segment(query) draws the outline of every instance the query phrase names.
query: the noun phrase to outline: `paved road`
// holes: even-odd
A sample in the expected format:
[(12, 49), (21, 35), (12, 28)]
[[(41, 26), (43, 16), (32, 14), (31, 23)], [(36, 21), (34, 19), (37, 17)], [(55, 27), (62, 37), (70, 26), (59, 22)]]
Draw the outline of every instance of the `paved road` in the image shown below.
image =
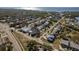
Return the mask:
[(53, 45), (47, 42), (42, 41), (40, 38), (34, 38), (27, 35), (21, 32), (17, 31), (15, 31), (25, 37), (27, 38), (25, 39), (34, 40), (39, 43), (41, 44), (45, 44), (45, 43), (52, 47), (54, 50), (58, 50), (56, 49), (55, 49)]
[(20, 34), (26, 38), (26, 39), (38, 41), (36, 42), (43, 44), (43, 41), (39, 40), (38, 38), (34, 38), (30, 36), (28, 36), (28, 35), (23, 33), (16, 30), (16, 32)]
[(47, 36), (48, 32), (49, 30), (49, 32), (57, 26), (64, 18), (63, 16), (57, 23), (56, 23), (47, 31), (39, 38), (41, 38), (45, 36)]
[(8, 35), (9, 40), (13, 43), (14, 50), (17, 51), (21, 51), (22, 50), (17, 41), (10, 31), (9, 27), (7, 25), (3, 24), (0, 23), (0, 27), (1, 26), (3, 31), (5, 31)]

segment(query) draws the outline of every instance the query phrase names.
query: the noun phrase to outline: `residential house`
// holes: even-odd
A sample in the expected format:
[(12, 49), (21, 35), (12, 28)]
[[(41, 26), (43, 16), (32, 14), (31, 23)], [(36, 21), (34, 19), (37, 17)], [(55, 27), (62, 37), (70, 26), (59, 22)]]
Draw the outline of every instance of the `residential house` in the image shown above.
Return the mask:
[(47, 40), (50, 42), (54, 42), (55, 38), (56, 38), (54, 34), (49, 35), (47, 36)]
[(29, 30), (32, 28), (28, 27), (25, 26), (21, 28), (21, 31), (25, 33), (29, 33)]
[(67, 40), (62, 39), (60, 42), (61, 46), (64, 48), (66, 48), (73, 51), (79, 51), (79, 44), (76, 44), (75, 42)]
[(30, 31), (29, 29), (29, 35), (33, 37), (39, 37), (40, 36), (40, 32), (38, 28), (34, 27), (33, 28), (32, 27)]
[(39, 30), (40, 30), (48, 26), (49, 26), (49, 22), (46, 21), (45, 23), (37, 27)]

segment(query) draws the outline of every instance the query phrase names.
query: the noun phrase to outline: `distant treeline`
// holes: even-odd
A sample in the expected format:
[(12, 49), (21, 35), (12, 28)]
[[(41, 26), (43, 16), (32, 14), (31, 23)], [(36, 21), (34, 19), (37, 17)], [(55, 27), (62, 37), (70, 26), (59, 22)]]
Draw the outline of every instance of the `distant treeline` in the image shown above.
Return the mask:
[(0, 16), (38, 16), (36, 17), (40, 16), (44, 16), (47, 15), (47, 12), (35, 11), (30, 10), (26, 10), (14, 9), (0, 9)]
[[(5, 16), (12, 16), (23, 17), (30, 16), (41, 17), (48, 16), (48, 13), (48, 12), (44, 11), (31, 10), (27, 10), (19, 9), (0, 9), (0, 17)], [(53, 14), (56, 14), (57, 12), (50, 12), (49, 13)]]
[(75, 17), (79, 16), (79, 12), (63, 12), (66, 17), (70, 16), (71, 17)]

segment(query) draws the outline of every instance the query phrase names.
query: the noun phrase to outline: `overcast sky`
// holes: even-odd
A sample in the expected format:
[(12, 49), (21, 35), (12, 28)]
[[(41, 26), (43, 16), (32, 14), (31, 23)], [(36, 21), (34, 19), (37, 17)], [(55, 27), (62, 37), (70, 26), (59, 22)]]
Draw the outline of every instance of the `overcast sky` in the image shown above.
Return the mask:
[(55, 7), (53, 6), (57, 7), (60, 6), (58, 7), (63, 6), (70, 7), (70, 6), (74, 7), (74, 6), (78, 7), (77, 6), (79, 7), (79, 3), (78, 0), (0, 0), (0, 7), (46, 7), (44, 6), (49, 7), (49, 6), (52, 7), (52, 6)]

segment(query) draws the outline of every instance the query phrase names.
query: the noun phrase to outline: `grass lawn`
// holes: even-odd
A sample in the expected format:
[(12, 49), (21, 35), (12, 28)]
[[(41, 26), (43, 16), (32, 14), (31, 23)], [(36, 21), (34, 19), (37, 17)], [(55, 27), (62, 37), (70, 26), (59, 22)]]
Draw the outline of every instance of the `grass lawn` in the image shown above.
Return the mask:
[(72, 31), (69, 35), (71, 36), (71, 40), (75, 42), (78, 41), (79, 41), (79, 33), (75, 31)]
[(54, 39), (56, 40), (53, 42), (54, 47), (57, 49), (59, 49), (60, 42), (58, 41), (61, 39), (56, 38), (58, 39)]

